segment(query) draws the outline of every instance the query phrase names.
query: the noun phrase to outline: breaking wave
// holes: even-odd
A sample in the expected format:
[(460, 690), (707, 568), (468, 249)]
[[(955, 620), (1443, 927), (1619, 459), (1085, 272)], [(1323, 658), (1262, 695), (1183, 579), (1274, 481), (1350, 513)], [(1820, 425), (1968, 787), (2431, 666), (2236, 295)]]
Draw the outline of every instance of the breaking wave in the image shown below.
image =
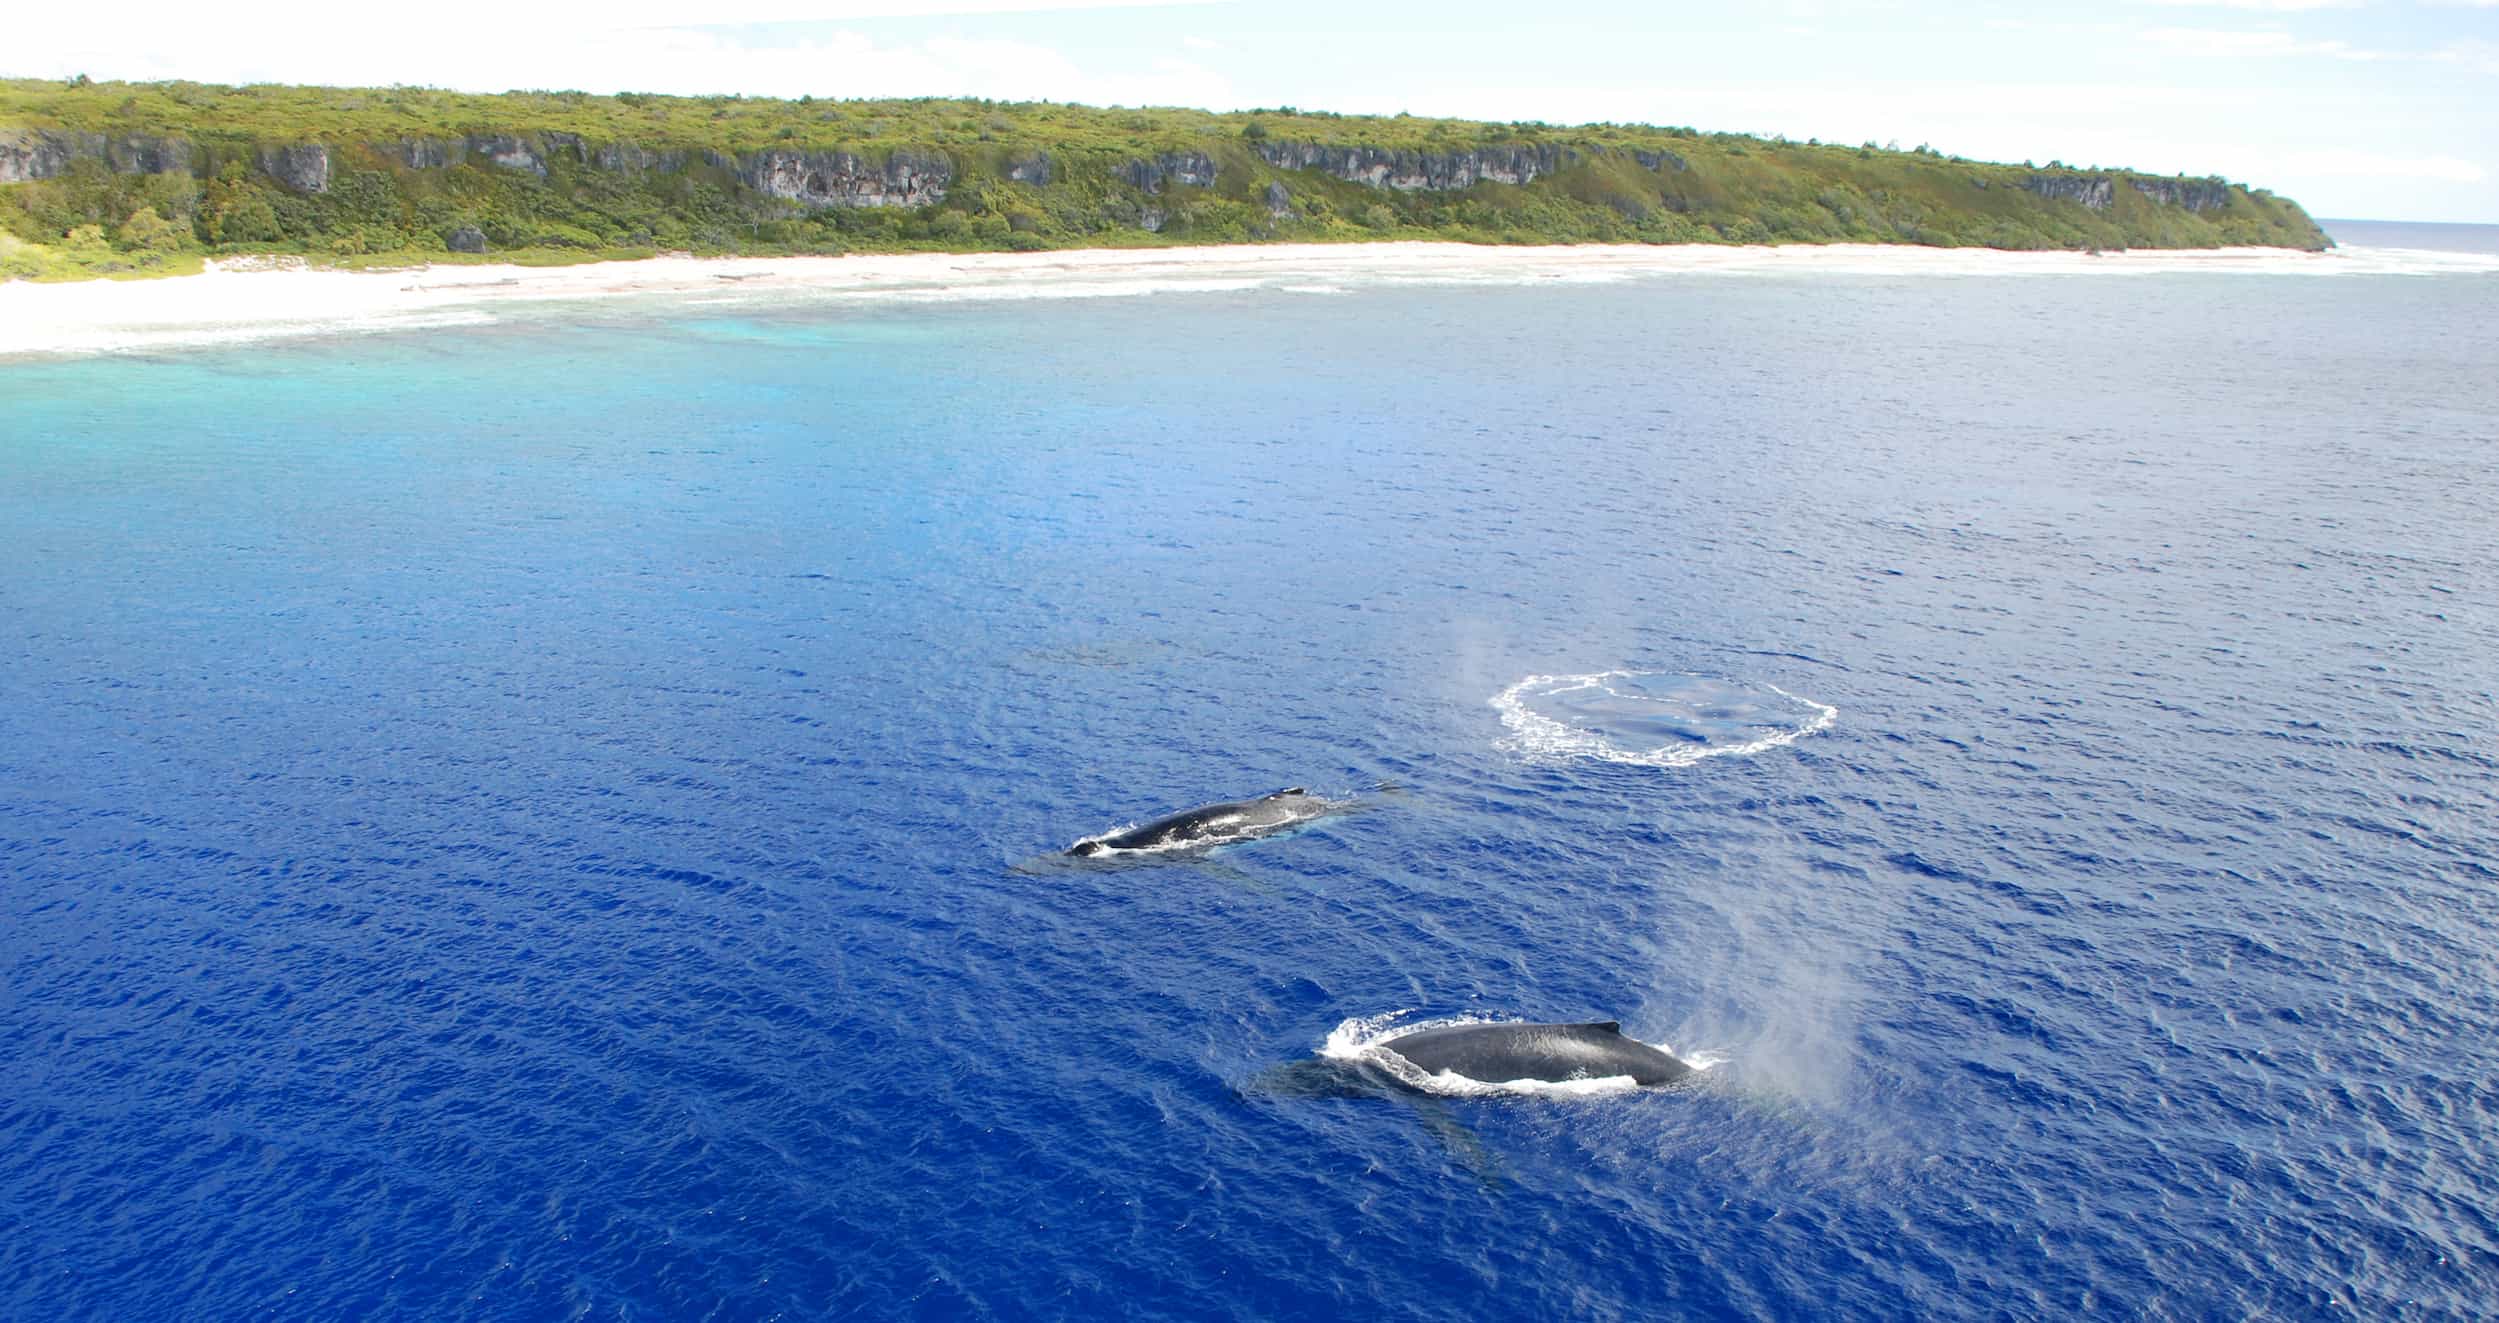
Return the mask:
[(1509, 732), (1499, 746), (1527, 757), (1545, 759), (1584, 758), (1658, 768), (1688, 767), (1707, 758), (1756, 754), (1828, 728), (1838, 716), (1837, 708), (1766, 685), (1753, 685), (1698, 675), (1660, 672), (1610, 671), (1582, 675), (1526, 677), (1490, 700)]

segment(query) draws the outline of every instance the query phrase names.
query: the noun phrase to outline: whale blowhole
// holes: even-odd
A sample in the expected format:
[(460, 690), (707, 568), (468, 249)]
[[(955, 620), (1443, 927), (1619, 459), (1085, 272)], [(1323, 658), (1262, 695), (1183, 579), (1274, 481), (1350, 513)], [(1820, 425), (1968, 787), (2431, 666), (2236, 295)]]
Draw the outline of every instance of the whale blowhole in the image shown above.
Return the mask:
[(1831, 726), (1839, 710), (1772, 685), (1689, 673), (1618, 670), (1585, 675), (1530, 675), (1490, 699), (1508, 731), (1498, 747), (1529, 758), (1557, 760), (1577, 758), (1656, 768), (1683, 768), (1713, 757), (1752, 755), (1785, 745)]

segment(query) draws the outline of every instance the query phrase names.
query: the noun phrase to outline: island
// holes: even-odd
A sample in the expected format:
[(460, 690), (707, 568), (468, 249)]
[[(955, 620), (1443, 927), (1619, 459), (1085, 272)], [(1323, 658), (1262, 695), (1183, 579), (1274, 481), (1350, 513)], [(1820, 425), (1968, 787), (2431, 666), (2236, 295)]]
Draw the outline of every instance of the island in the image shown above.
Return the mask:
[(208, 259), (275, 254), (338, 267), (489, 261), (534, 265), (653, 256), (1019, 251), (1395, 240), (1487, 244), (1882, 244), (2062, 251), (2263, 247), (2320, 251), (2331, 241), (2293, 200), (2218, 178), (1962, 159), (1930, 148), (1792, 141), (1674, 127), (1347, 116), (1285, 108), (1229, 113), (952, 99), (837, 100), (526, 91), (482, 96), (429, 89), (63, 81), (0, 80), (0, 280), (186, 274)]

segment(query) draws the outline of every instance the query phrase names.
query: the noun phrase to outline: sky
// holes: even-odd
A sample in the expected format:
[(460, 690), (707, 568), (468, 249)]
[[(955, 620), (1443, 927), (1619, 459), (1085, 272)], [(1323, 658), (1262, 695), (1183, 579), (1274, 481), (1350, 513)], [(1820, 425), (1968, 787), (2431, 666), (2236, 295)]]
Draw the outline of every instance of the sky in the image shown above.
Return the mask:
[(832, 97), (959, 96), (1235, 109), (1277, 107), (1556, 122), (1622, 121), (1937, 149), (1974, 158), (2215, 174), (2289, 195), (2320, 217), (2499, 223), (2499, 0), (2112, 0), (1988, 7), (1917, 0), (1772, 0), (1768, 3), (1277, 0), (676, 0), (363, 8), (319, 0), (224, 4), (123, 0), (104, 19), (61, 4), (25, 5), (0, 27), (0, 76), (431, 86), (481, 92), (525, 88)]

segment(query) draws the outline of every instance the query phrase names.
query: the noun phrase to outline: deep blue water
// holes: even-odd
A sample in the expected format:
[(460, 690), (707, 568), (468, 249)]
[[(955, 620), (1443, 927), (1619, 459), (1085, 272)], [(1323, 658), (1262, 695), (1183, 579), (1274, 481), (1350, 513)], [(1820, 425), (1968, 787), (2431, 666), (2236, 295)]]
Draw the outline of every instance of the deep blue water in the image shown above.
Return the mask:
[[(1394, 287), (945, 306), (590, 309), (489, 328), (0, 368), (0, 1317), (11, 1319), (1632, 1318), (2475, 1317), (2499, 1291), (2499, 517), (2499, 277), (1681, 277), (1563, 288)], [(1354, 1017), (1606, 1018), (1719, 1063), (1697, 1087), (1583, 1100), (1304, 1098), (1261, 1086)], [(1622, 670), (1696, 686), (1677, 722), (1778, 723), (1772, 691), (1837, 710), (1827, 728), (1746, 754), (1645, 763), (1527, 751), (1490, 701), (1526, 678)], [(1092, 870), (1041, 861), (1076, 838), (1175, 808), (1299, 782), (1366, 808), (1197, 861)]]

